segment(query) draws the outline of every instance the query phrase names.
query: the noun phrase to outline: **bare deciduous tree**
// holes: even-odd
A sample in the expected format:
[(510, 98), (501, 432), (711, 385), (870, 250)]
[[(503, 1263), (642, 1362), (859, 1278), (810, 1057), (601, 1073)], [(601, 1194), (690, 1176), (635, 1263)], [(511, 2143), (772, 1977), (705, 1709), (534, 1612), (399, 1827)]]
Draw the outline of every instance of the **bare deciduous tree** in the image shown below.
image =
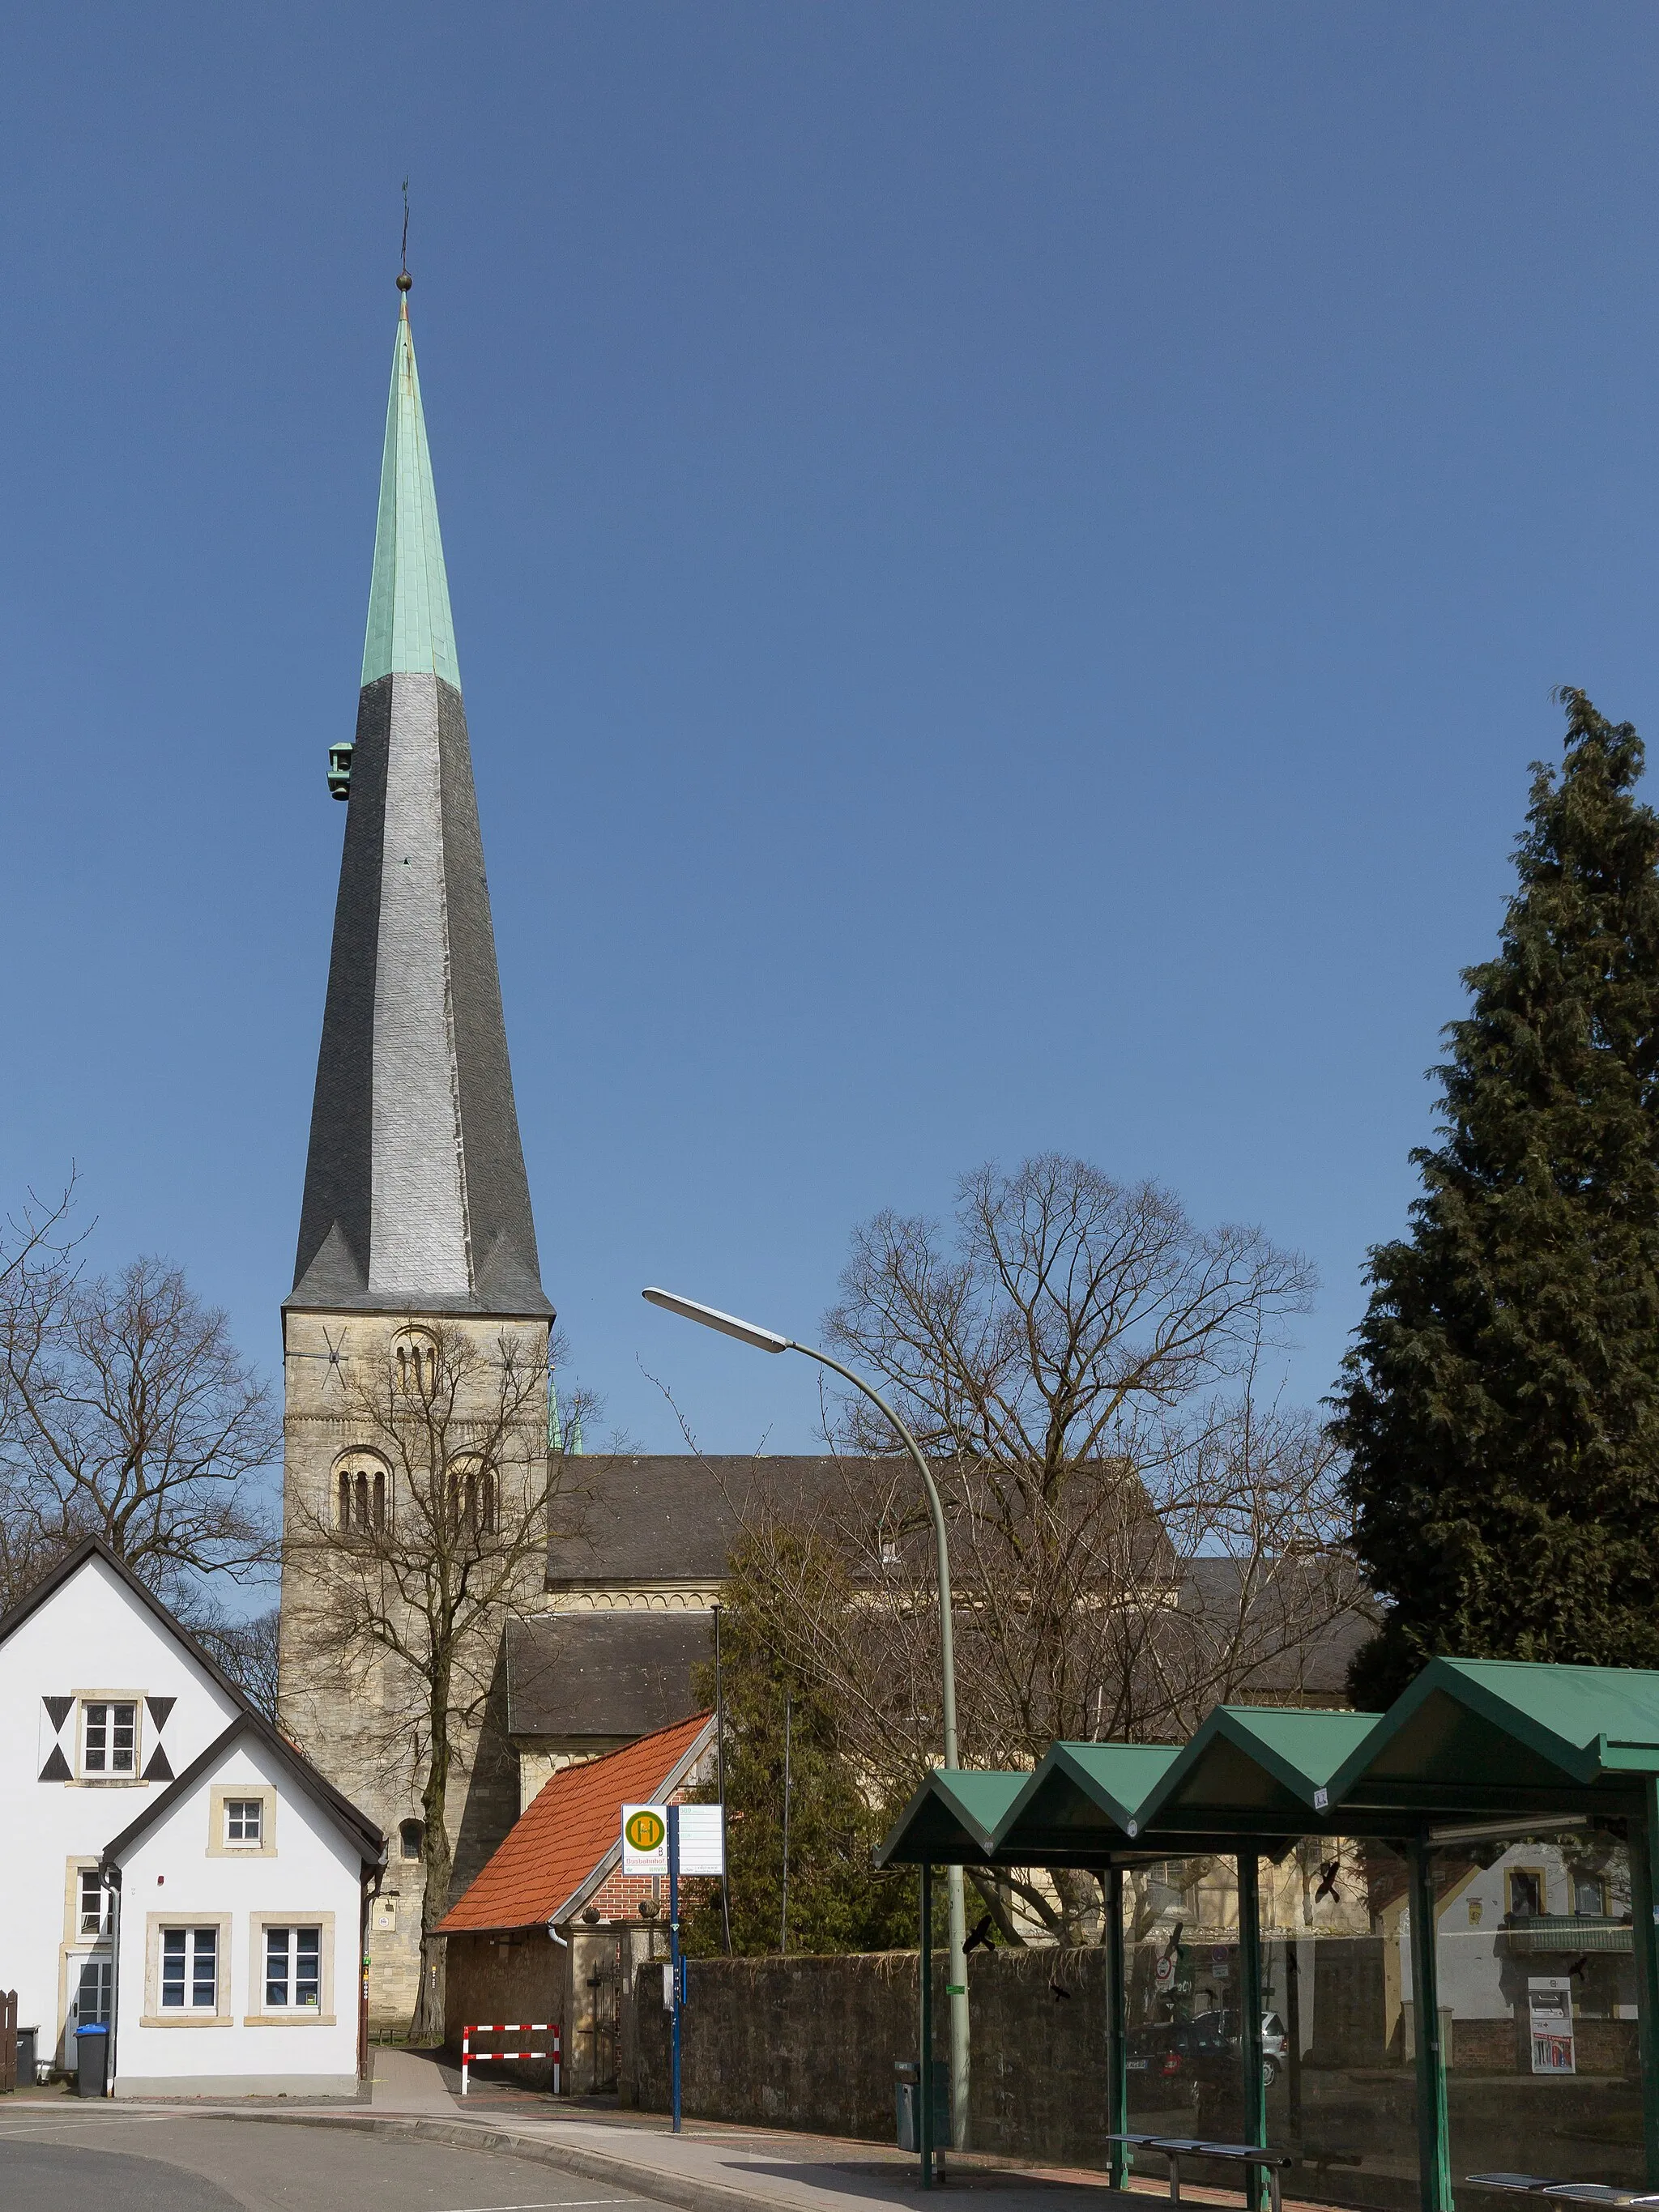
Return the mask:
[[(1298, 1693), (1310, 1644), (1356, 1604), (1330, 1443), (1316, 1419), (1261, 1399), (1263, 1358), (1312, 1292), (1312, 1269), (1251, 1228), (1198, 1229), (1168, 1191), (1118, 1183), (1085, 1163), (1050, 1154), (1006, 1175), (987, 1167), (963, 1181), (954, 1240), (929, 1222), (884, 1213), (859, 1231), (828, 1328), (832, 1343), (890, 1392), (930, 1460), (945, 1501), (955, 1589), (958, 1724), (966, 1759), (989, 1768), (1030, 1764), (1054, 1738), (1155, 1741), (1180, 1737), (1218, 1699)], [(939, 1680), (933, 1540), (914, 1473), (866, 1401), (854, 1398), (831, 1410), (845, 1480), (810, 1513), (770, 1490), (760, 1460), (753, 1491), (742, 1500), (744, 1603), (763, 1613), (779, 1652), (823, 1686), (871, 1789), (896, 1802), (938, 1756)], [(981, 1884), (1006, 1936), (1016, 1932), (1012, 1899), (1064, 1941), (1092, 1932), (1101, 1900), (1092, 1877), (1059, 1875), (1053, 1883)]]
[(259, 1576), (274, 1559), (274, 1531), (255, 1479), (276, 1456), (282, 1430), (267, 1387), (234, 1350), (226, 1315), (199, 1303), (179, 1269), (155, 1259), (137, 1259), (113, 1279), (86, 1275), (61, 1231), (68, 1198), (53, 1212), (28, 1217), (0, 1278), (0, 1516), (9, 1572), (33, 1574), (88, 1533), (100, 1535), (149, 1583), (189, 1613), (198, 1575)]
[(274, 1606), (250, 1616), (233, 1616), (221, 1607), (204, 1601), (192, 1610), (186, 1624), (195, 1637), (261, 1713), (274, 1723), (277, 1717), (280, 1608)]
[[(362, 1450), (322, 1502), (289, 1497), (284, 1557), (288, 1612), (283, 1692), (284, 1724), (307, 1734), (303, 1677), (334, 1686), (349, 1683), (361, 1753), (388, 1778), (412, 1784), (422, 1803), (423, 1879), (420, 1993), (411, 2031), (418, 2038), (444, 2032), (444, 1942), (433, 1933), (448, 1905), (453, 1854), (447, 1804), (459, 1746), (483, 1717), (507, 1619), (532, 1601), (544, 1576), (550, 1515), (566, 1462), (546, 1449), (548, 1352), (523, 1332), (484, 1339), (482, 1324), (425, 1321), (389, 1334), (384, 1358), (353, 1357), (342, 1411)], [(567, 1393), (566, 1418), (594, 1409)]]

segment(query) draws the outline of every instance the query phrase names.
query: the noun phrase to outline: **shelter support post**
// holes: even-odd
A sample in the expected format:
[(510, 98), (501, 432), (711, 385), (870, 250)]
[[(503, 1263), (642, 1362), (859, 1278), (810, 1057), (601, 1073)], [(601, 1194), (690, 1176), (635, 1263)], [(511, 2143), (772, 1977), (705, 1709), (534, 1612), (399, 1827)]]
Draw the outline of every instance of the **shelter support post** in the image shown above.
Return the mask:
[[(1241, 2051), (1243, 2073), (1244, 2141), (1253, 2147), (1265, 2147), (1267, 2122), (1262, 2042), (1263, 2002), (1258, 1853), (1240, 1851), (1237, 1859), (1240, 1976)], [(1247, 2198), (1254, 2212), (1268, 2212), (1269, 2195), (1267, 2169), (1249, 2168)]]
[[(1122, 1867), (1113, 1865), (1105, 1877), (1105, 1896), (1108, 2009), (1107, 2133), (1118, 2137), (1127, 2131), (1127, 2031), (1123, 1913), (1124, 1877)], [(1132, 2160), (1129, 2147), (1118, 2140), (1109, 2145), (1109, 2182), (1115, 2191), (1127, 2188)]]
[(1650, 2189), (1659, 2188), (1659, 1927), (1655, 1919), (1659, 1911), (1659, 1777), (1642, 1777), (1642, 1819), (1630, 1822), (1629, 1843), (1632, 1916), (1632, 1937), (1637, 1979), (1639, 2048), (1647, 2184)]
[(1453, 2212), (1444, 2051), (1442, 2044), (1438, 2002), (1435, 1911), (1430, 1845), (1421, 1832), (1407, 1844), (1410, 1951), (1415, 2045), (1417, 2122), (1421, 2212)]
[(920, 2158), (921, 2187), (931, 2190), (933, 2181), (933, 2013), (932, 1991), (932, 1866), (924, 1863), (920, 1870), (919, 1996), (919, 2064), (915, 2107), (915, 2138)]

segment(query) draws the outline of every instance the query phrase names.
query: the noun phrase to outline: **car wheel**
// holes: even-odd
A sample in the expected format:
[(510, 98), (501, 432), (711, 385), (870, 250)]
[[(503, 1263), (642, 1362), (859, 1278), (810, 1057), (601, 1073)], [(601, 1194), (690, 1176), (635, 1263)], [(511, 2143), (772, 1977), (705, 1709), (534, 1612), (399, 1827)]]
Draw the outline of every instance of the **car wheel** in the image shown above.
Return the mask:
[(1278, 2061), (1271, 2056), (1265, 2056), (1262, 2062), (1262, 2077), (1264, 2087), (1271, 2088), (1276, 2081), (1279, 2071)]

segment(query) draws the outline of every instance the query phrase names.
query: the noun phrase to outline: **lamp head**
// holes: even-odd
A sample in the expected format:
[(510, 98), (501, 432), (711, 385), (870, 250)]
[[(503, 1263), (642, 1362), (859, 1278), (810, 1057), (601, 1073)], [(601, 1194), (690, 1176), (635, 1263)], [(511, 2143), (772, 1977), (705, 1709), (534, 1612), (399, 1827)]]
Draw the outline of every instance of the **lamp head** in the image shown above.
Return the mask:
[(641, 1295), (648, 1302), (678, 1316), (731, 1336), (757, 1349), (778, 1354), (792, 1348), (791, 1340), (778, 1334), (707, 1305), (655, 1287), (646, 1287)]

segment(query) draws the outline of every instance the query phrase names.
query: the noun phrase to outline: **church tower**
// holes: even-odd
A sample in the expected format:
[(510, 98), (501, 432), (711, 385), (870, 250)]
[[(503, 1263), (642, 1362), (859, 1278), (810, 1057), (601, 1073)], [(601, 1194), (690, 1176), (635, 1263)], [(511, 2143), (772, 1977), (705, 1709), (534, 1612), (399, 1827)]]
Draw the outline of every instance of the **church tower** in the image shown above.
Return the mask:
[(513, 1091), (469, 746), (433, 479), (405, 293), (398, 320), (386, 422), (369, 609), (354, 747), (335, 749), (330, 783), (349, 805), (289, 1315), (409, 1310), (551, 1319), (544, 1291)]
[[(352, 1379), (391, 1370), (398, 1351), (462, 1335), (490, 1358), (514, 1345), (528, 1366), (545, 1363), (553, 1310), (544, 1291), (511, 1078), (466, 723), (407, 295), (402, 276), (355, 742), (331, 750), (327, 783), (347, 812), (293, 1287), (283, 1307), (285, 1380), (284, 1523), (289, 1543), (282, 1616), (282, 1717), (330, 1779), (372, 1814), (392, 1839), (392, 1856), (370, 1932), (374, 2016), (407, 2019), (416, 1979), (421, 1912), (417, 1777), (390, 1760), (371, 1712), (374, 1685), (332, 1678), (307, 1632), (306, 1540), (390, 1507), (393, 1480), (370, 1451)], [(518, 1811), (516, 1769), (490, 1778), (476, 1742), (466, 1747), (449, 1796), (486, 1849)], [(545, 1405), (524, 1418), (515, 1453), (528, 1467), (548, 1451)], [(456, 1881), (470, 1878), (471, 1852), (458, 1837)]]

